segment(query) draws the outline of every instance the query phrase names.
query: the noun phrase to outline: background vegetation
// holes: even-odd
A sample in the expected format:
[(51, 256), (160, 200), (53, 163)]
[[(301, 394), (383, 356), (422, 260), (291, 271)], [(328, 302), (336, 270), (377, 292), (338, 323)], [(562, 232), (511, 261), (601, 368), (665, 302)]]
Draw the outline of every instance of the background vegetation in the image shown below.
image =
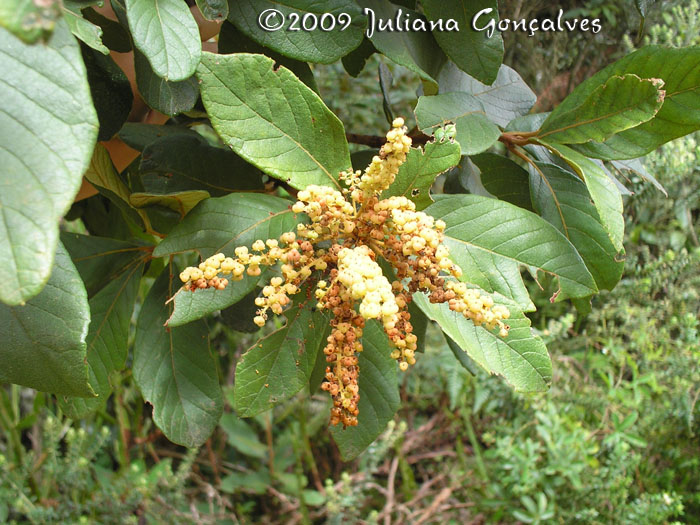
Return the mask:
[[(108, 406), (90, 419), (75, 423), (65, 418), (53, 397), (14, 385), (0, 388), (0, 522), (63, 523), (291, 523), (307, 521), (335, 523), (694, 523), (700, 515), (700, 433), (698, 401), (700, 397), (700, 246), (695, 229), (700, 211), (700, 137), (696, 134), (668, 144), (646, 158), (643, 165), (665, 191), (626, 171), (619, 176), (629, 192), (624, 201), (627, 224), (625, 273), (618, 287), (595, 298), (592, 313), (583, 319), (566, 303), (549, 304), (549, 283), (530, 281), (531, 292), (539, 299), (532, 323), (546, 342), (554, 364), (553, 386), (547, 394), (517, 395), (502, 381), (475, 369), (473, 376), (456, 361), (439, 331), (429, 328), (426, 353), (401, 385), (402, 408), (387, 431), (357, 461), (343, 464), (325, 426), (328, 407), (326, 397), (300, 397), (249, 420), (239, 419), (228, 405), (215, 435), (198, 451), (172, 445), (155, 427), (128, 372), (124, 372)], [(516, 34), (506, 35), (506, 57), (540, 96), (539, 110), (549, 109), (580, 81), (634, 46), (640, 24), (632, 2), (593, 0), (578, 8), (563, 4), (565, 11), (604, 18), (604, 30), (598, 35), (567, 33), (530, 38)], [(358, 80), (349, 78), (340, 64), (313, 68), (323, 98), (352, 132), (380, 133), (386, 126), (377, 76), (380, 67), (391, 73), (390, 105), (395, 114), (409, 114), (420, 81), (408, 72), (373, 56)], [(647, 18), (644, 40), (674, 45), (698, 44), (698, 2), (657, 3)], [(237, 357), (253, 342), (239, 310), (224, 312), (210, 328), (220, 370), (230, 391)], [(555, 8), (550, 3), (514, 1), (501, 4), (501, 11), (531, 18)], [(64, 223), (65, 231), (80, 231), (85, 225), (78, 221)]]

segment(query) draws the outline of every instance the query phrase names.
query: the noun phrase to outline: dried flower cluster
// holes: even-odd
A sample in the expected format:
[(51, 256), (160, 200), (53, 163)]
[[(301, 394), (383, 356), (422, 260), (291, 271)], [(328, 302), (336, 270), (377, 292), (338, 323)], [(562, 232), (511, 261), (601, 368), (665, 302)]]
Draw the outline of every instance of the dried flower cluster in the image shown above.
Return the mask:
[[(362, 332), (367, 318), (380, 320), (393, 348), (391, 355), (403, 370), (414, 364), (417, 339), (413, 332), (407, 307), (416, 291), (425, 292), (433, 303), (447, 303), (450, 309), (491, 330), (497, 329), (501, 337), (507, 337), (509, 310), (501, 305), (494, 305), (493, 299), (457, 280), (461, 275), (461, 269), (451, 261), (447, 247), (442, 243), (445, 223), (415, 209), (414, 203), (407, 198), (394, 196), (380, 200), (380, 194), (391, 186), (410, 149), (411, 139), (407, 136), (403, 119), (397, 118), (386, 137), (387, 141), (364, 172), (350, 170), (339, 175), (348, 187), (341, 192), (328, 187), (311, 186), (299, 192), (292, 210), (298, 214), (305, 213), (311, 220), (310, 224), (299, 224), (296, 232), (287, 232), (278, 239), (257, 240), (250, 251), (244, 246), (235, 249), (235, 259), (217, 253), (197, 266), (185, 269), (180, 276), (188, 290), (211, 287), (222, 289), (228, 284), (227, 275), (234, 281), (242, 279), (245, 274), (259, 276), (262, 267), (281, 263), (282, 277), (273, 277), (256, 300), (259, 309), (254, 323), (264, 326), (269, 310), (278, 315), (307, 279), (318, 276), (315, 293), (318, 308), (330, 311), (332, 331), (323, 350), (328, 364), (322, 388), (333, 397), (331, 424), (357, 425), (359, 394), (358, 353), (362, 351)], [(395, 275), (387, 279), (377, 261), (378, 256), (384, 259), (394, 268)]]

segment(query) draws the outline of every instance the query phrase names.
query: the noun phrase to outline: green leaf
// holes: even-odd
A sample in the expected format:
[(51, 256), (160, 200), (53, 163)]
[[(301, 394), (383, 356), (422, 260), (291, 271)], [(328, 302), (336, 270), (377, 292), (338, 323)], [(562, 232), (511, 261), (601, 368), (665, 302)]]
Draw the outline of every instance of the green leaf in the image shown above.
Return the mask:
[(585, 155), (608, 160), (630, 159), (645, 155), (668, 141), (688, 134), (700, 129), (700, 45), (684, 48), (672, 48), (657, 46), (647, 46), (610, 65), (577, 87), (562, 103), (562, 111), (568, 111), (577, 106), (597, 88), (611, 77), (617, 75), (634, 74), (642, 78), (658, 78), (664, 81), (665, 96), (663, 105), (654, 118), (640, 125), (617, 134), (602, 143), (590, 143), (578, 145), (574, 148)]
[(154, 206), (162, 206), (170, 209), (178, 213), (183, 217), (188, 213), (200, 202), (205, 199), (211, 197), (207, 191), (199, 190), (190, 190), (188, 191), (160, 194), (146, 193), (140, 192), (132, 193), (129, 198), (129, 203), (133, 206), (138, 209)]
[(398, 388), (399, 374), (396, 361), (391, 358), (388, 338), (379, 324), (375, 321), (368, 321), (364, 329), (362, 340), (363, 350), (359, 355), (359, 391), (360, 399), (358, 407), (359, 411), (357, 426), (344, 428), (340, 425), (332, 426), (331, 433), (344, 461), (350, 461), (358, 456), (382, 433), (400, 405), (400, 398)]
[(101, 144), (96, 144), (90, 164), (84, 174), (85, 179), (94, 186), (123, 212), (125, 216), (129, 218), (140, 227), (147, 222), (147, 218), (144, 213), (133, 209), (130, 200), (131, 193), (117, 173), (107, 149)]
[(88, 293), (88, 297), (93, 297), (104, 285), (113, 280), (137, 259), (147, 255), (149, 247), (114, 239), (88, 235), (62, 232), (60, 237), (61, 241), (70, 255), (84, 283)]
[(563, 159), (584, 181), (592, 198), (601, 221), (616, 250), (621, 250), (623, 246), (624, 226), (624, 219), (622, 215), (622, 198), (620, 192), (614, 182), (598, 164), (567, 146), (538, 139), (538, 141), (555, 154)]
[(223, 397), (219, 383), (216, 365), (212, 357), (209, 345), (208, 330), (204, 321), (198, 321), (187, 326), (165, 328), (164, 324), (169, 316), (168, 307), (165, 303), (169, 294), (169, 267), (165, 268), (152, 287), (142, 306), (138, 319), (134, 347), (133, 377), (145, 400), (153, 406), (153, 420), (169, 440), (187, 447), (197, 447), (202, 445), (215, 429), (223, 409)]
[[(446, 222), (445, 241), (450, 250), (452, 259), (461, 266), (468, 266), (473, 258), (482, 270), (497, 275), (504, 261), (535, 267), (558, 277), (561, 290), (560, 297), (585, 297), (597, 291), (596, 285), (584, 262), (569, 241), (553, 226), (533, 213), (503, 201), (475, 195), (460, 195), (443, 197), (424, 211), (429, 214)], [(477, 257), (486, 255), (492, 256), (491, 267), (484, 268)], [(502, 293), (503, 286), (499, 279), (488, 278), (493, 289)]]
[(126, 28), (122, 26), (119, 22), (106, 17), (92, 8), (88, 7), (82, 10), (82, 14), (85, 19), (100, 27), (102, 31), (102, 35), (101, 39), (105, 46), (111, 50), (122, 53), (126, 53), (132, 50), (131, 38)]
[(45, 38), (49, 36), (60, 13), (58, 2), (39, 3), (32, 0), (7, 0), (0, 3), (0, 27), (7, 29), (25, 42), (30, 44), (34, 43), (41, 38)]
[(528, 182), (528, 173), (515, 162), (501, 155), (490, 153), (483, 153), (469, 158), (478, 167), (480, 180), (484, 188), (493, 196), (522, 208), (533, 211)]
[(624, 261), (613, 245), (600, 219), (595, 207), (591, 202), (589, 193), (584, 183), (574, 175), (554, 165), (537, 163), (537, 170), (530, 171), (530, 186), (534, 202), (539, 214), (551, 223), (569, 239), (576, 248), (596, 282), (598, 288), (611, 290), (620, 279), (624, 268)]
[(342, 64), (348, 74), (353, 77), (357, 77), (363, 70), (368, 60), (377, 50), (369, 39), (365, 37), (359, 47), (342, 57)]
[(126, 241), (132, 239), (135, 232), (130, 225), (125, 219), (124, 215), (120, 209), (107, 199), (99, 195), (91, 198), (86, 199), (78, 206), (83, 209), (81, 219), (86, 229), (90, 234), (108, 238), (118, 239)]
[(248, 424), (233, 413), (227, 413), (222, 416), (220, 423), (221, 427), (227, 435), (229, 445), (245, 456), (257, 458), (263, 458), (267, 455), (268, 449), (259, 439), (256, 433)]
[(231, 22), (224, 22), (221, 28), (219, 35), (218, 53), (223, 54), (244, 53), (259, 54), (263, 54), (273, 59), (277, 65), (283, 66), (291, 71), (314, 92), (318, 93), (318, 87), (312, 71), (308, 63), (293, 59), (265, 47), (248, 37), (240, 31)]
[(277, 238), (284, 232), (295, 231), (297, 220), (290, 208), (290, 201), (265, 194), (251, 194), (237, 193), (218, 198), (210, 198), (202, 202), (180, 223), (169, 234), (154, 250), (154, 257), (160, 257), (176, 253), (195, 250), (204, 258), (219, 252), (232, 253), (236, 246), (250, 246), (257, 239)]
[(215, 21), (225, 20), (229, 12), (229, 8), (227, 0), (196, 0), (196, 3), (200, 11), (205, 19)]
[(503, 39), (498, 31), (489, 37), (486, 31), (477, 31), (472, 28), (472, 22), (477, 13), (490, 8), (492, 12), (483, 14), (478, 18), (480, 27), (484, 27), (492, 18), (497, 24), (498, 20), (498, 8), (496, 0), (462, 0), (447, 2), (443, 0), (422, 0), (421, 4), (429, 20), (446, 22), (450, 19), (456, 20), (460, 28), (456, 31), (433, 30), (433, 34), (438, 43), (448, 57), (462, 70), (471, 76), (486, 84), (490, 84), (495, 80), (502, 62), (504, 53)]
[(34, 46), (25, 44), (5, 30), (0, 28), (0, 68), (3, 72), (3, 86), (0, 101), (0, 183), (0, 208), (2, 212), (0, 223), (0, 279), (3, 283), (0, 293), (0, 301), (13, 305), (20, 304), (39, 293), (49, 277), (58, 236), (58, 221), (69, 209), (80, 187), (83, 173), (88, 164), (97, 137), (98, 123), (95, 111), (90, 102), (90, 94), (79, 46), (63, 21), (59, 21), (48, 44)]
[(146, 57), (135, 48), (134, 52), (135, 74), (136, 81), (139, 92), (148, 106), (167, 115), (172, 116), (191, 110), (194, 106), (199, 96), (197, 81), (194, 75), (181, 81), (172, 81), (159, 77), (152, 69)]
[(494, 296), (495, 303), (506, 305), (509, 309), (512, 316), (508, 319), (509, 333), (506, 338), (501, 338), (496, 332), (488, 330), (482, 326), (477, 327), (461, 314), (452, 311), (446, 303), (432, 304), (423, 293), (416, 293), (413, 297), (417, 304), (429, 318), (437, 322), (446, 335), (450, 338), (472, 359), (488, 372), (502, 376), (516, 391), (523, 392), (545, 391), (552, 379), (552, 366), (546, 347), (540, 338), (532, 334), (529, 320), (518, 308), (515, 304), (502, 297)]
[(82, 55), (87, 71), (87, 76), (90, 87), (91, 96), (99, 119), (99, 126), (98, 141), (110, 140), (120, 129), (127, 119), (131, 110), (133, 101), (133, 95), (129, 81), (125, 74), (110, 56), (106, 56), (83, 47)]
[(484, 151), (493, 145), (500, 136), (500, 129), (486, 117), (482, 103), (475, 97), (464, 92), (455, 92), (432, 96), (421, 96), (415, 109), (415, 113), (419, 128), (425, 131), (438, 126), (443, 126), (450, 121), (455, 123), (457, 131), (455, 138), (460, 145), (462, 154), (473, 155)]
[(225, 493), (265, 494), (272, 481), (271, 482), (269, 471), (261, 470), (246, 473), (236, 472), (223, 478), (220, 485), (220, 490)]
[[(489, 292), (496, 291), (516, 302), (521, 309), (528, 312), (536, 309), (522, 278), (518, 262), (505, 259), (497, 255), (487, 252), (470, 251), (469, 258), (460, 260), (460, 265), (463, 271), (462, 280), (476, 285)], [(481, 182), (481, 175), (478, 167), (467, 157), (463, 157), (461, 162), (456, 169), (448, 174), (443, 190), (447, 194), (458, 194), (469, 193), (490, 198), (496, 197), (488, 192)]]
[(254, 302), (256, 298), (260, 295), (262, 288), (256, 287), (234, 304), (221, 310), (221, 321), (228, 327), (236, 331), (246, 333), (253, 333), (258, 331), (259, 327), (255, 324), (253, 320), (259, 307)]
[(147, 59), (156, 75), (170, 82), (182, 81), (192, 76), (199, 62), (201, 54), (201, 43), (198, 27), (186, 3), (179, 0), (125, 0), (127, 20), (135, 46)]
[(663, 81), (656, 79), (641, 79), (632, 73), (622, 76), (614, 76), (598, 87), (579, 105), (565, 112), (556, 108), (544, 122), (537, 136), (556, 142), (568, 144), (596, 141), (601, 142), (617, 133), (636, 126), (653, 118), (661, 107), (664, 101)]
[(205, 190), (213, 196), (220, 196), (237, 191), (263, 190), (262, 173), (242, 159), (228, 148), (213, 147), (199, 134), (177, 134), (161, 138), (152, 142), (143, 149), (139, 171), (143, 173), (158, 172), (151, 175), (144, 175), (142, 179), (145, 191), (153, 193), (170, 193), (191, 190)]
[(432, 141), (425, 144), (424, 148), (411, 148), (407, 156), (405, 163), (401, 166), (393, 184), (381, 194), (382, 200), (391, 196), (404, 196), (415, 202), (418, 210), (422, 210), (433, 202), (430, 196), (430, 189), (436, 177), (458, 163), (460, 159), (460, 151), (459, 144), (448, 140), (440, 142)]
[(457, 92), (465, 92), (475, 97), (482, 103), (486, 116), (497, 125), (504, 127), (512, 120), (528, 113), (536, 101), (537, 97), (516, 71), (505, 65), (500, 66), (496, 79), (491, 85), (487, 85), (461, 71), (453, 62), (447, 62), (437, 77), (440, 88), (440, 93)]
[(630, 171), (636, 174), (644, 180), (649, 182), (666, 196), (668, 196), (668, 194), (664, 187), (660, 184), (658, 180), (649, 173), (645, 168), (645, 167), (641, 157), (636, 159), (622, 160), (619, 161), (615, 160), (611, 161), (612, 166), (619, 172), (626, 171)]
[(119, 138), (129, 146), (139, 151), (143, 151), (147, 146), (161, 138), (182, 135), (187, 135), (195, 139), (199, 137), (199, 133), (185, 126), (179, 125), (158, 125), (128, 122), (123, 125), (118, 134)]
[(288, 320), (283, 327), (260, 339), (248, 349), (238, 362), (236, 367), (234, 389), (235, 410), (241, 417), (250, 417), (269, 409), (279, 402), (289, 399), (307, 385), (316, 361), (317, 354), (326, 337), (328, 325), (328, 319), (318, 311), (312, 312), (309, 303), (314, 303), (315, 299), (307, 299), (303, 290), (295, 297), (294, 305), (283, 313)]
[[(262, 45), (286, 56), (302, 61), (328, 64), (334, 62), (359, 46), (367, 22), (355, 2), (348, 0), (328, 0), (321, 2), (310, 0), (238, 0), (230, 3), (229, 21), (237, 26), (239, 30)], [(283, 24), (279, 31), (263, 30), (262, 23), (269, 27)], [(336, 26), (329, 31), (321, 28), (330, 28), (334, 20)], [(317, 22), (320, 27), (309, 30)], [(293, 20), (296, 16), (297, 22), (293, 26)]]
[(218, 290), (213, 288), (199, 289), (192, 292), (181, 289), (175, 294), (173, 313), (167, 322), (168, 326), (179, 326), (204, 317), (216, 311), (224, 309), (239, 302), (256, 287), (258, 279), (246, 276), (243, 280), (230, 282), (224, 290)]
[(412, 302), (410, 302), (407, 308), (410, 315), (410, 321), (413, 328), (413, 332), (417, 337), (417, 347), (416, 351), (421, 353), (425, 351), (427, 330), (429, 321), (420, 309)]
[(90, 321), (90, 313), (86, 291), (75, 267), (60, 242), (57, 247), (53, 266), (48, 283), (40, 293), (21, 306), (8, 306), (0, 303), (0, 331), (3, 335), (3, 343), (0, 347), (0, 383), (9, 382), (47, 392), (79, 396), (90, 396), (94, 394), (88, 382), (88, 373), (86, 361), (86, 338)]
[(79, 39), (93, 49), (105, 55), (109, 55), (109, 50), (102, 42), (102, 29), (98, 26), (83, 18), (80, 8), (80, 4), (76, 2), (71, 2), (64, 0), (62, 7), (62, 14), (72, 33)]
[(137, 264), (111, 282), (89, 301), (91, 320), (86, 340), (87, 346), (86, 350), (90, 385), (99, 397), (91, 398), (64, 397), (59, 399), (59, 404), (66, 415), (73, 419), (81, 419), (92, 413), (105, 404), (112, 391), (110, 376), (113, 372), (121, 371), (126, 364), (130, 322), (138, 292), (143, 268), (143, 264)]
[[(535, 307), (530, 298), (529, 293), (523, 281), (520, 270), (520, 264), (518, 260), (504, 258), (500, 255), (487, 250), (475, 249), (464, 249), (460, 243), (450, 247), (451, 251), (459, 255), (452, 255), (452, 259), (459, 264), (463, 272), (462, 280), (476, 285), (489, 292), (498, 292), (516, 302), (522, 311), (535, 311)], [(449, 239), (446, 244), (450, 245)]]
[(369, 38), (376, 49), (391, 60), (417, 74), (424, 82), (423, 90), (426, 94), (431, 95), (437, 93), (437, 74), (446, 59), (432, 35), (429, 31), (405, 31), (396, 29), (395, 19), (405, 20), (408, 16), (411, 20), (420, 20), (428, 27), (424, 17), (415, 11), (394, 5), (387, 0), (358, 0), (358, 4), (362, 7), (371, 9), (370, 28), (377, 22), (373, 19), (392, 20), (394, 29), (381, 31), (377, 29), (370, 32)]
[(449, 348), (462, 367), (473, 376), (477, 376), (479, 372), (478, 366), (470, 356), (453, 340), (449, 336), (445, 335), (446, 342)]
[(385, 63), (380, 62), (378, 66), (378, 72), (379, 84), (382, 95), (383, 103), (383, 110), (388, 123), (393, 122), (395, 118), (391, 106), (391, 89), (393, 85), (393, 75)]
[(343, 125), (318, 96), (284, 67), (274, 68), (274, 61), (266, 56), (247, 54), (219, 55), (204, 53), (197, 74), (201, 84), (202, 99), (213, 126), (224, 141), (239, 155), (273, 177), (286, 181), (294, 188), (302, 189), (311, 184), (324, 185), (340, 189), (338, 174), (351, 166)]

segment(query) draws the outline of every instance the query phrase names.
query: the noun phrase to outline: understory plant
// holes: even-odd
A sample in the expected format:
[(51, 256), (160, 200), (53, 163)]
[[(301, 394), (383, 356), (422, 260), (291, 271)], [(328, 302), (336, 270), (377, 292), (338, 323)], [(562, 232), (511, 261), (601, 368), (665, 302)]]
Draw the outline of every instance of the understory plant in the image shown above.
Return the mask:
[[(434, 321), (448, 338), (460, 367), (478, 366), (501, 377), (517, 392), (545, 391), (552, 381), (552, 364), (543, 339), (530, 326), (535, 304), (526, 283), (552, 284), (550, 302), (571, 300), (581, 313), (590, 313), (592, 297), (617, 285), (624, 267), (622, 185), (609, 170), (642, 172), (635, 160), (665, 143), (700, 129), (700, 47), (646, 46), (614, 62), (577, 86), (551, 113), (529, 113), (537, 98), (514, 69), (502, 64), (503, 39), (470, 29), (472, 16), (496, 2), (420, 2), (414, 11), (387, 1), (298, 2), (278, 7), (287, 19), (348, 21), (328, 30), (266, 32), (258, 27), (259, 3), (201, 1), (191, 8), (180, 0), (113, 0), (106, 11), (78, 2), (42, 6), (16, 1), (17, 10), (0, 12), (0, 62), (3, 78), (0, 166), (1, 252), (0, 380), (55, 394), (62, 412), (75, 420), (105, 410), (122, 374), (128, 373), (152, 410), (152, 420), (170, 441), (193, 448), (205, 444), (221, 419), (224, 401), (218, 348), (210, 347), (211, 324), (223, 312), (255, 324), (237, 323), (238, 331), (260, 331), (235, 366), (232, 404), (240, 417), (254, 417), (302, 392), (330, 394), (332, 433), (344, 461), (355, 458), (381, 434), (400, 406), (399, 375), (419, 358), (429, 321)], [(380, 101), (392, 130), (347, 130), (319, 96), (312, 65), (341, 62), (349, 75), (357, 75), (374, 52), (408, 69), (422, 84), (413, 115), (394, 116), (387, 72), (380, 69)], [(384, 18), (456, 19), (462, 31), (367, 32), (367, 6)], [(349, 141), (366, 147), (350, 154)], [(442, 173), (442, 195), (433, 182)], [(547, 503), (531, 502), (546, 515)]]

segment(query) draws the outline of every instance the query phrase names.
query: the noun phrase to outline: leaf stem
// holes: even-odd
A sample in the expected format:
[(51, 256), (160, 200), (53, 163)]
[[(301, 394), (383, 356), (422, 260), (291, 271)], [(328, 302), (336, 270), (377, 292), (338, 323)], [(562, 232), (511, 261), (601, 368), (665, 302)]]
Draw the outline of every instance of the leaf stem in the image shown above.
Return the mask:
[(514, 145), (522, 146), (531, 143), (531, 138), (538, 136), (539, 130), (528, 132), (515, 131), (502, 133), (498, 140), (504, 143), (509, 148)]

